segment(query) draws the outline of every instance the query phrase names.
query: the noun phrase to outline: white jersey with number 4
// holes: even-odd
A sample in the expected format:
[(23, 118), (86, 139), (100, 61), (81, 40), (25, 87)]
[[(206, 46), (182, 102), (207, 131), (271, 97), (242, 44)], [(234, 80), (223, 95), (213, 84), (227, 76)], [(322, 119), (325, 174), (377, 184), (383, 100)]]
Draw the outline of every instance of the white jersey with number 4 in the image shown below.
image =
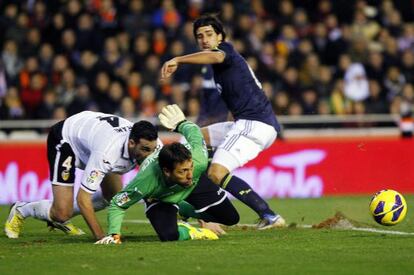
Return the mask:
[(111, 172), (123, 174), (131, 170), (136, 166), (136, 162), (130, 158), (128, 151), (128, 145), (129, 135), (133, 125), (130, 121), (120, 117), (99, 112), (85, 111), (70, 117), (65, 120), (62, 131), (63, 141), (69, 143), (76, 157), (75, 167), (85, 170), (81, 182), (81, 188), (90, 193), (96, 192), (106, 173)]

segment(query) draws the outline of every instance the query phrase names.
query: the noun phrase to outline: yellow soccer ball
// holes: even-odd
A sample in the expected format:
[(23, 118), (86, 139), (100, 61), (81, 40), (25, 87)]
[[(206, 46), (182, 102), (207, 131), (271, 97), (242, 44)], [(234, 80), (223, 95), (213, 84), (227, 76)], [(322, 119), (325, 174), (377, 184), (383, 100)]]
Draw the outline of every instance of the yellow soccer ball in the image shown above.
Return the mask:
[(386, 189), (378, 192), (372, 197), (369, 207), (372, 215), (375, 221), (379, 224), (389, 226), (394, 225), (402, 221), (406, 215), (407, 211), (407, 204), (403, 196), (398, 192), (390, 189)]

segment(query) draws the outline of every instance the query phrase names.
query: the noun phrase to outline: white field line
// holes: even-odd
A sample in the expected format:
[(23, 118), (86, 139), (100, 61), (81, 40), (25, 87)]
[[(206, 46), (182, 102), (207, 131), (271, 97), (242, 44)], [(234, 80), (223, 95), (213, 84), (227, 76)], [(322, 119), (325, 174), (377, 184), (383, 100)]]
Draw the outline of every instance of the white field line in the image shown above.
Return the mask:
[(350, 230), (357, 231), (369, 232), (385, 234), (400, 235), (414, 235), (414, 233), (410, 232), (395, 231), (387, 230), (383, 230), (372, 228), (358, 228), (354, 227)]
[[(376, 233), (384, 234), (397, 235), (409, 235), (414, 236), (414, 232), (393, 231), (391, 230), (384, 230), (372, 228), (363, 228), (353, 227), (349, 227), (347, 228), (337, 228), (340, 230), (348, 230), (365, 232)], [(148, 220), (131, 219), (129, 220), (124, 220), (125, 223), (146, 224), (150, 224)], [(238, 224), (234, 226), (237, 227), (246, 227), (253, 228), (257, 225), (253, 224)], [(302, 228), (312, 228), (312, 225), (308, 225), (304, 224), (305, 225), (297, 225), (297, 227)], [(196, 222), (190, 222), (190, 224), (199, 224)]]

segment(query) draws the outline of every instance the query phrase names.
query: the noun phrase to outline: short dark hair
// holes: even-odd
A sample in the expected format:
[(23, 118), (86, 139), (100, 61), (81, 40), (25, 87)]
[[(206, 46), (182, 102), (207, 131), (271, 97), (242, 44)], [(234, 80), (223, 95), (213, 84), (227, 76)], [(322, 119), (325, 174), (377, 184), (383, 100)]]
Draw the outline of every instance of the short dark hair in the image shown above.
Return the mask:
[(192, 158), (191, 152), (182, 144), (177, 142), (173, 142), (175, 143), (168, 144), (163, 146), (163, 147), (160, 151), (158, 159), (159, 161), (159, 165), (161, 169), (165, 168), (171, 171), (175, 168), (176, 164), (179, 163), (183, 162)]
[(135, 142), (139, 142), (139, 140), (143, 138), (144, 139), (152, 141), (152, 140), (156, 140), (158, 137), (158, 132), (156, 127), (151, 123), (145, 120), (134, 123), (130, 133), (129, 138), (130, 139), (134, 140)]
[(207, 26), (211, 25), (214, 30), (216, 34), (222, 34), (223, 41), (225, 41), (226, 35), (225, 31), (224, 30), (223, 25), (220, 21), (215, 15), (208, 14), (200, 17), (196, 20), (194, 21), (193, 26), (193, 34), (196, 39), (197, 39), (197, 31), (200, 27)]

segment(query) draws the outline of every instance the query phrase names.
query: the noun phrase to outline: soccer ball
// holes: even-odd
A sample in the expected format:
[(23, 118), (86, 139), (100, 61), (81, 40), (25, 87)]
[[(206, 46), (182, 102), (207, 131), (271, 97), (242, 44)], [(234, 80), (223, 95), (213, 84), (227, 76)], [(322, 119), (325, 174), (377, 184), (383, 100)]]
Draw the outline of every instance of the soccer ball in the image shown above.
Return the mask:
[(407, 210), (407, 206), (406, 202), (404, 198), (401, 194), (396, 191), (388, 189), (386, 189), (378, 192), (372, 197), (369, 208), (372, 215), (375, 221), (379, 224), (389, 226), (394, 225), (402, 221), (406, 214)]

